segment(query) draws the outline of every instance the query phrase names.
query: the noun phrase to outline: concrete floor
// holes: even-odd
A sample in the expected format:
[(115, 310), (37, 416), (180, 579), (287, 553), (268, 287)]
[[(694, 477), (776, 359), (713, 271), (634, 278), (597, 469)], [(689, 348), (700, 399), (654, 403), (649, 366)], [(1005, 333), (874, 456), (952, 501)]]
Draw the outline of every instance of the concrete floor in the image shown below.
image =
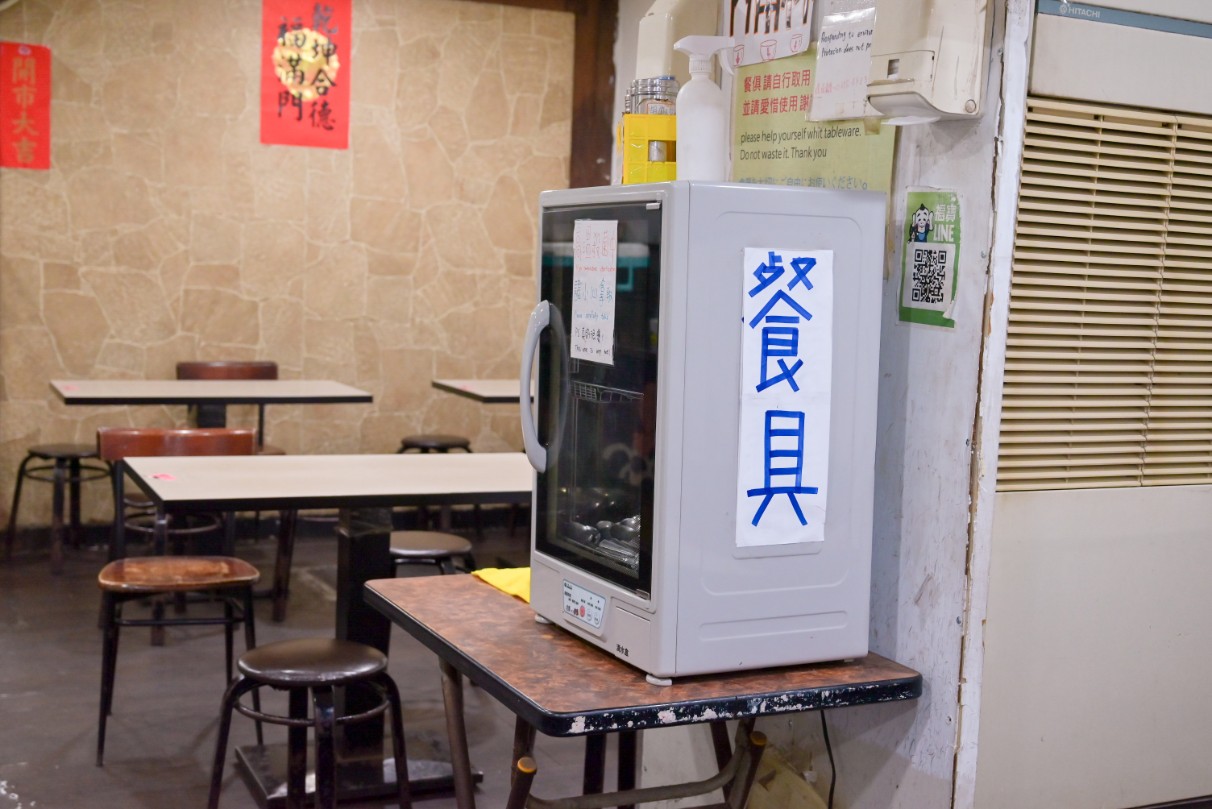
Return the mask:
[[(94, 578), (105, 560), (100, 548), (68, 548), (64, 573), (51, 575), (48, 554), (29, 550), (0, 565), (0, 801), (8, 809), (53, 809), (98, 806), (159, 808), (205, 806), (221, 695), (224, 689), (222, 628), (171, 628), (165, 647), (150, 647), (147, 630), (126, 629), (119, 652), (114, 707), (107, 733), (105, 766), (95, 767), (101, 640), (97, 624), (99, 597)], [(294, 637), (330, 635), (333, 631), (335, 551), (331, 525), (305, 522), (296, 553), (287, 621), (276, 624), (269, 619), (268, 602), (258, 601), (257, 639), (262, 643)], [(391, 641), (389, 670), (402, 691), (410, 757), (447, 755), (437, 658), (396, 628)], [(473, 764), (485, 773), (476, 799), (479, 807), (504, 806), (514, 726), (513, 715), (478, 689), (468, 688), (466, 714)], [(539, 737), (536, 754), (539, 772), (533, 792), (545, 796), (575, 794), (580, 787), (581, 740)], [(221, 807), (240, 809), (257, 805), (229, 751), (254, 742), (253, 722), (237, 715), (233, 722)], [(477, 552), (481, 565), (527, 564), (524, 529), (511, 539), (503, 528), (488, 528)], [(273, 541), (241, 540), (237, 553), (259, 566), (267, 579), (272, 568)], [(415, 802), (425, 809), (447, 809), (455, 805), (451, 795), (426, 795)], [(285, 742), (285, 728), (266, 726), (266, 743)], [(384, 802), (348, 802), (351, 807), (383, 806)]]

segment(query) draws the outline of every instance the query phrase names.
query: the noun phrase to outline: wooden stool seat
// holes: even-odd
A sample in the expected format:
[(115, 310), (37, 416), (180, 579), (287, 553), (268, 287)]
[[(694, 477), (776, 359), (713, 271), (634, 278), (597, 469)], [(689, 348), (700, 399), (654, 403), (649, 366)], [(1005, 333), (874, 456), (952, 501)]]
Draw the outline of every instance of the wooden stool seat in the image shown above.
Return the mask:
[(23, 483), (27, 479), (51, 483), (54, 487), (52, 497), (51, 566), (54, 573), (61, 572), (63, 563), (64, 515), (65, 500), (70, 497), (68, 523), (74, 541), (78, 541), (80, 533), (80, 485), (85, 482), (110, 476), (109, 465), (87, 462), (99, 458), (95, 445), (74, 443), (48, 443), (30, 447), (18, 470), (5, 537), (5, 559), (11, 558), (17, 527), (17, 518)]
[[(286, 802), (287, 807), (304, 807), (307, 778), (307, 727), (315, 729), (315, 797), (318, 808), (335, 809), (337, 797), (336, 756), (334, 737), (335, 725), (376, 718), (390, 709), (392, 738), (399, 807), (406, 809), (411, 806), (401, 706), (398, 689), (387, 671), (387, 656), (373, 647), (351, 641), (325, 638), (303, 638), (270, 643), (245, 652), (237, 661), (239, 675), (227, 688), (222, 702), (208, 805), (212, 809), (217, 809), (233, 710), (259, 722), (288, 726)], [(333, 687), (369, 687), (379, 695), (379, 703), (356, 715), (339, 715), (334, 702)], [(252, 691), (254, 699), (263, 685), (288, 691), (288, 716), (263, 713), (258, 706), (246, 707), (240, 697)], [(311, 698), (311, 716), (307, 716), (309, 693)]]
[(157, 556), (153, 557), (125, 557), (106, 564), (98, 575), (98, 584), (102, 589), (122, 593), (156, 593), (190, 591), (234, 587), (251, 586), (259, 581), (260, 573), (254, 566), (238, 558), (218, 556)]
[(455, 573), (454, 563), (456, 559), (462, 560), (468, 570), (475, 569), (472, 553), (472, 543), (463, 537), (448, 533), (421, 530), (393, 531), (390, 536), (390, 553), (393, 562), (397, 567), (404, 564), (431, 564), (440, 568), (443, 573)]

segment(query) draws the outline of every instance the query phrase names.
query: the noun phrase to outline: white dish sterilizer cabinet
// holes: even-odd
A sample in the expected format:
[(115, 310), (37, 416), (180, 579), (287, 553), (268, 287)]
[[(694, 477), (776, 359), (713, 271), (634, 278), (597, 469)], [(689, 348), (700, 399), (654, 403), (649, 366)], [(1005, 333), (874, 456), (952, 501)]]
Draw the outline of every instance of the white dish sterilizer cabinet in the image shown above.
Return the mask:
[(521, 408), (525, 446), (536, 473), (532, 518), (531, 601), (536, 613), (658, 678), (859, 657), (868, 650), (872, 509), (885, 204), (883, 194), (803, 188), (677, 181), (542, 193), (537, 305), (530, 318), (522, 361), (523, 402), (534, 377), (535, 405)]

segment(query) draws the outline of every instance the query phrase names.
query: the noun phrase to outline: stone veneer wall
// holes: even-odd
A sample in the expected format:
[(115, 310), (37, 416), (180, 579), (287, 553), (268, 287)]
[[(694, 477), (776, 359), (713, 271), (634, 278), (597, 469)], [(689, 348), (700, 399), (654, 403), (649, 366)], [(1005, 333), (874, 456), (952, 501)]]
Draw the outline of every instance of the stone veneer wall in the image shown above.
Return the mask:
[[(0, 170), (0, 500), (5, 503), (26, 446), (42, 441), (91, 441), (101, 425), (184, 426), (185, 407), (65, 407), (54, 398), (47, 381), (56, 378), (172, 378), (178, 359), (272, 359), (285, 379), (335, 379), (373, 392), (374, 405), (269, 407), (267, 436), (291, 453), (392, 453), (405, 433), (439, 431), (468, 435), (479, 452), (521, 448), (516, 406), (483, 406), (430, 388), (431, 377), (515, 377), (526, 318), (533, 302), (537, 193), (568, 185), (573, 15), (451, 0), (359, 0), (354, 4), (350, 149), (342, 151), (259, 144), (260, 4), (257, 0), (24, 0), (0, 15), (0, 39), (50, 46), (53, 55), (52, 170)], [(22, 525), (49, 524), (49, 486), (30, 486), (22, 503)], [(89, 518), (109, 518), (108, 488), (92, 483), (85, 496)], [(252, 408), (230, 408), (229, 425), (253, 426)]]

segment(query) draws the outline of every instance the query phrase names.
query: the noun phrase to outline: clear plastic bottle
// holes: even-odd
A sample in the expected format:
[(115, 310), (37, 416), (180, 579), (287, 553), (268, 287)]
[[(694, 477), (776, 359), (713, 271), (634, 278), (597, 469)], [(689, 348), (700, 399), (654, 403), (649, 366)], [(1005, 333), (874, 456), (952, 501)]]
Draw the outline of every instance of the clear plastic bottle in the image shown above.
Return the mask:
[[(640, 114), (674, 115), (679, 84), (674, 76), (659, 76), (650, 78), (637, 79), (632, 82), (625, 103), (625, 112)], [(653, 162), (666, 162), (674, 159), (673, 144), (655, 140), (649, 142), (648, 161)]]
[[(728, 107), (726, 95), (712, 78), (712, 57), (719, 51), (729, 48), (732, 43), (731, 38), (711, 36), (689, 36), (676, 42), (674, 48), (689, 55), (691, 80), (677, 94), (677, 180), (724, 181), (728, 179)], [(731, 67), (722, 60), (726, 70)]]

